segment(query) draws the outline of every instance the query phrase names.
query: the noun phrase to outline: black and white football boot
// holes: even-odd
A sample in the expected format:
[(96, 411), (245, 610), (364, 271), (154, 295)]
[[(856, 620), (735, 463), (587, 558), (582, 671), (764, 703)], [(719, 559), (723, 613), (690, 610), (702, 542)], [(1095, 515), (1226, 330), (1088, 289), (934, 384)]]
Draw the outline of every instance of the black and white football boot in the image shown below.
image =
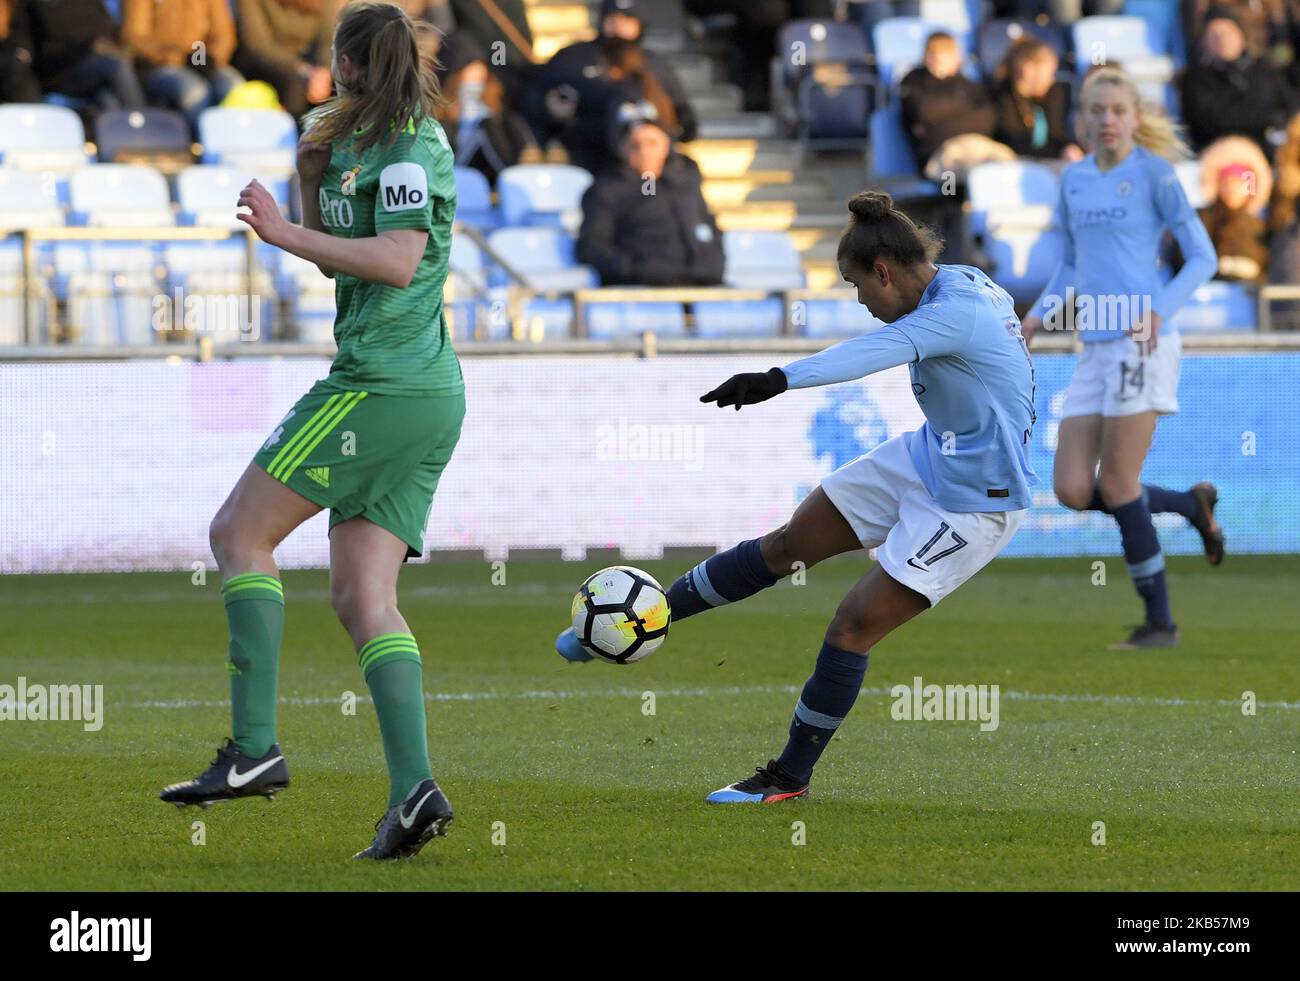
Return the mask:
[(445, 836), (453, 817), (451, 806), (436, 782), (430, 778), (419, 783), (402, 802), (390, 808), (376, 824), (376, 834), (370, 846), (354, 855), (353, 859), (397, 859), (414, 857), (426, 843), (436, 836)]
[(217, 756), (207, 770), (191, 780), (170, 785), (162, 790), (160, 798), (181, 808), (192, 804), (207, 809), (212, 803), (246, 797), (261, 796), (271, 800), (276, 793), (287, 788), (290, 782), (287, 764), (277, 744), (272, 745), (265, 755), (256, 759), (246, 756), (228, 737), (217, 751)]
[(754, 775), (710, 793), (706, 798), (706, 802), (715, 804), (754, 803), (770, 804), (782, 801), (806, 798), (809, 792), (808, 782), (799, 780), (784, 770), (774, 759), (764, 767), (757, 767)]

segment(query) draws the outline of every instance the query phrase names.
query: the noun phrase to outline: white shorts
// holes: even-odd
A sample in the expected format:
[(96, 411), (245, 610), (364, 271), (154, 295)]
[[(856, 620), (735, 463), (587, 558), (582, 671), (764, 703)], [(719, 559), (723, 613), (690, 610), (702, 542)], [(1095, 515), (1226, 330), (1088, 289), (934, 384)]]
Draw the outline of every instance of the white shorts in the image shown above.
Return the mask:
[(1007, 545), (1022, 521), (1025, 510), (997, 512), (950, 512), (937, 503), (919, 479), (903, 435), (892, 438), (830, 474), (820, 487), (848, 522), (865, 548), (877, 548), (876, 560), (892, 578), (927, 597), (933, 606), (977, 573)]
[(1159, 337), (1155, 353), (1144, 358), (1138, 351), (1138, 342), (1129, 337), (1117, 340), (1085, 344), (1064, 397), (1062, 418), (1099, 414), (1106, 417), (1123, 416), (1149, 411), (1170, 415), (1178, 411), (1177, 390), (1180, 370), (1181, 340), (1177, 334)]

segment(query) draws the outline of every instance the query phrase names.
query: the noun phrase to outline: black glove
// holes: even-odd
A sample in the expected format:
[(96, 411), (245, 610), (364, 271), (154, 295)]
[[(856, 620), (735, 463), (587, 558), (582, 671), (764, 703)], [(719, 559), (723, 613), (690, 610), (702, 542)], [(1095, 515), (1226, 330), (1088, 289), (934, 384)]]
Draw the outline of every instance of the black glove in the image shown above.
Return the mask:
[(786, 391), (788, 387), (788, 379), (780, 368), (773, 368), (764, 373), (745, 373), (736, 375), (700, 398), (700, 402), (716, 402), (719, 408), (734, 405), (737, 410), (743, 405), (754, 404), (765, 401)]

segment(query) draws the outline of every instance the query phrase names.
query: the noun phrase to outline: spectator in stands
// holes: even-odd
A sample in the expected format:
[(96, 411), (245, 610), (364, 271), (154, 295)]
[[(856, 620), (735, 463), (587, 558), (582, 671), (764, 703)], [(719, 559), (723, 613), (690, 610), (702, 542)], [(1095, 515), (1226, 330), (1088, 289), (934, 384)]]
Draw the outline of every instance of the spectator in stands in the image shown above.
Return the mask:
[(1248, 50), (1257, 58), (1265, 58), (1279, 64), (1289, 59), (1288, 19), (1287, 0), (1184, 0), (1184, 18), (1185, 34), (1188, 39), (1199, 37), (1211, 21), (1224, 15), (1235, 20), (1243, 31)]
[(264, 80), (274, 87), (284, 108), (296, 117), (302, 116), (308, 108), (329, 98), (332, 87), (330, 68), (332, 36), (339, 0), (237, 0), (239, 42), (233, 61), (234, 67), (246, 78)]
[(0, 102), (40, 102), (40, 88), (33, 67), (33, 43), (28, 25), (28, 15), (22, 0), (0, 0)]
[[(782, 25), (793, 19), (831, 19), (838, 5), (830, 0), (686, 0), (685, 9), (696, 18), (727, 17), (726, 32), (729, 52), (728, 81), (742, 89), (744, 110), (765, 112), (771, 109), (769, 64), (773, 56), (785, 57), (788, 53), (776, 52), (777, 37)], [(914, 13), (903, 0), (868, 0), (871, 7), (887, 8), (872, 12), (887, 16)]]
[[(438, 76), (445, 101), (437, 115), (445, 130), (458, 165), (478, 169), (494, 186), (501, 169), (522, 162), (541, 162), (541, 155), (528, 127), (521, 117), (505, 108), (503, 83), (489, 72), (486, 55), (473, 37), (461, 30), (444, 38), (437, 50)], [(417, 22), (417, 35), (427, 35), (433, 28), (421, 28)]]
[(700, 170), (691, 159), (672, 151), (671, 135), (655, 121), (643, 120), (630, 123), (620, 143), (623, 167), (597, 177), (582, 199), (583, 219), (577, 250), (578, 260), (596, 268), (603, 285), (698, 286), (721, 284), (725, 265), (720, 233), (702, 195)]
[(1182, 80), (1182, 112), (1194, 148), (1200, 150), (1225, 134), (1242, 134), (1252, 139), (1269, 151), (1268, 130), (1283, 125), (1294, 109), (1295, 97), (1280, 71), (1269, 62), (1253, 55), (1247, 50), (1246, 37), (1240, 25), (1228, 11), (1219, 8), (1212, 15), (1199, 39), (1193, 60)]
[[(568, 152), (571, 163), (595, 172), (615, 164), (605, 127), (611, 99), (618, 99), (621, 78), (610, 78), (610, 50), (622, 50), (628, 42), (639, 43), (643, 28), (639, 6), (644, 0), (602, 0), (599, 39), (578, 43), (560, 50), (547, 64), (537, 67), (521, 90), (521, 108), (539, 143), (544, 146), (556, 137)], [(696, 118), (684, 90), (669, 66), (653, 52), (643, 49), (644, 71), (653, 75), (672, 102), (676, 124), (672, 138), (688, 141), (696, 138)]]
[(923, 63), (905, 76), (900, 85), (902, 118), (909, 141), (926, 178), (941, 182), (949, 172), (963, 183), (967, 169), (979, 163), (995, 160), (1005, 161), (1015, 159), (1015, 151), (993, 139), (997, 121), (995, 108), (988, 92), (983, 86), (960, 73), (962, 55), (954, 36), (939, 30), (927, 39)]
[(94, 104), (102, 108), (139, 108), (145, 104), (142, 90), (129, 57), (116, 42), (113, 21), (102, 0), (26, 0), (28, 22), (34, 44), (34, 68), (41, 87), (47, 94), (53, 93)]
[(1068, 84), (1056, 80), (1059, 63), (1057, 56), (1050, 46), (1034, 38), (1026, 36), (1016, 40), (1009, 50), (993, 89), (997, 120), (993, 138), (1010, 147), (1018, 156), (1062, 160), (1070, 164), (1084, 157), (1083, 151), (1073, 140), (1068, 128), (1071, 94)]
[(245, 79), (229, 65), (236, 43), (234, 23), (227, 0), (125, 0), (122, 31), (123, 41), (134, 56), (144, 81), (145, 94), (150, 101), (179, 109), (196, 128), (198, 113), (222, 100), (229, 91)]
[(1070, 25), (1084, 16), (1114, 15), (1123, 13), (1124, 0), (994, 0), (995, 15), (1001, 17), (1020, 17), (1033, 18), (1044, 14), (1054, 22), (1063, 25)]
[(490, 54), (490, 64), (494, 73), (502, 80), (508, 95), (507, 102), (512, 105), (518, 105), (520, 94), (520, 83), (538, 61), (533, 50), (533, 36), (526, 14), (525, 0), (451, 0), (456, 29), (467, 32)]
[(1199, 213), (1218, 255), (1218, 269), (1215, 279), (1252, 283), (1266, 282), (1269, 263), (1269, 251), (1265, 241), (1267, 229), (1264, 221), (1251, 207), (1257, 199), (1258, 174), (1245, 164), (1233, 163), (1218, 172), (1216, 200)]
[(618, 142), (626, 126), (634, 119), (653, 118), (671, 134), (679, 129), (673, 102), (666, 90), (647, 65), (644, 48), (635, 42), (621, 39), (612, 39), (606, 45), (610, 91), (607, 103), (605, 130), (608, 136), (612, 164), (618, 164)]
[(1269, 281), (1273, 283), (1300, 283), (1300, 208), (1296, 207), (1300, 199), (1300, 113), (1292, 117), (1287, 129), (1287, 139), (1276, 155), (1276, 180), (1270, 202), (1268, 224), (1270, 235), (1270, 259)]

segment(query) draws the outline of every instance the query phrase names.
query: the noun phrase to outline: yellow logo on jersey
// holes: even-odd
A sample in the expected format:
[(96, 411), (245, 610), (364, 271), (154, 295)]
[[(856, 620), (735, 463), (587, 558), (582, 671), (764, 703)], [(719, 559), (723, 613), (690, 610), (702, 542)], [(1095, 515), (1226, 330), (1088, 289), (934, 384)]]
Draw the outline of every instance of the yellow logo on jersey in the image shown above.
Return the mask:
[(340, 192), (345, 195), (354, 195), (356, 191), (356, 181), (362, 168), (361, 165), (356, 165), (351, 170), (344, 172), (341, 182)]
[(322, 487), (329, 488), (329, 468), (327, 467), (310, 468), (304, 469), (304, 474)]

